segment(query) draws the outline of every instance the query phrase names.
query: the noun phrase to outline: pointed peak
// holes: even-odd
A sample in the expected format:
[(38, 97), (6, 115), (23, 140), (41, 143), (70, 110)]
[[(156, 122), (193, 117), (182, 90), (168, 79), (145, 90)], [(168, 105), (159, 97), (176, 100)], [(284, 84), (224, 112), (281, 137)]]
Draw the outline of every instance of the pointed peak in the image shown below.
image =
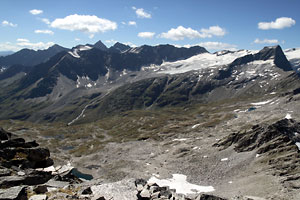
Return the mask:
[(103, 51), (106, 51), (108, 48), (103, 44), (101, 40), (100, 40), (94, 44), (93, 47), (99, 49)]

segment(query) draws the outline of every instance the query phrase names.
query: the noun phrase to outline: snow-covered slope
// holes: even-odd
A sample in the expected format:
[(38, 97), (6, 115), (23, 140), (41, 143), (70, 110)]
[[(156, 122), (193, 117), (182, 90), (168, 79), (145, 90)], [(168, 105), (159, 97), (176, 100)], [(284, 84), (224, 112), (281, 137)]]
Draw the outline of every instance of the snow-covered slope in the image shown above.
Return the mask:
[(259, 51), (242, 50), (241, 50), (233, 52), (229, 51), (223, 51), (217, 52), (213, 54), (209, 53), (205, 53), (199, 54), (184, 60), (180, 60), (175, 62), (165, 62), (158, 66), (157, 65), (153, 65), (149, 67), (145, 67), (142, 69), (147, 70), (152, 69), (160, 73), (175, 74), (182, 73), (194, 70), (198, 70), (206, 68), (215, 68), (219, 66), (226, 65), (231, 63), (236, 59), (243, 56), (256, 53)]
[(291, 64), (295, 70), (299, 71), (300, 65), (300, 48), (293, 48), (291, 49), (286, 49), (284, 52), (284, 53)]
[(67, 52), (74, 57), (76, 58), (80, 58), (79, 52), (82, 51), (84, 51), (92, 49), (94, 47), (87, 45), (80, 45), (72, 49), (72, 51)]

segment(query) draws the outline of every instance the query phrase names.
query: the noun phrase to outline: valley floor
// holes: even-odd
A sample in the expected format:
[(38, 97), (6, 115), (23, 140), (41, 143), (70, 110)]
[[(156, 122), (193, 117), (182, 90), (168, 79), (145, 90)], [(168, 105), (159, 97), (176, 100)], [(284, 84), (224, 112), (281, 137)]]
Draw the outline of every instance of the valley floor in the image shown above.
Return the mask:
[(215, 190), (211, 193), (226, 198), (233, 198), (239, 196), (251, 196), (255, 199), (300, 199), (299, 191), (300, 185), (299, 179), (292, 183), (283, 182), (287, 177), (276, 173), (269, 163), (272, 158), (270, 154), (258, 154), (256, 149), (239, 153), (231, 146), (223, 150), (215, 145), (232, 133), (247, 131), (257, 124), (265, 124), (269, 125), (284, 118), (291, 118), (300, 122), (299, 96), (290, 97), (273, 94), (267, 94), (264, 99), (248, 99), (236, 101), (213, 103), (205, 105), (197, 105), (192, 107), (164, 109), (163, 111), (148, 110), (144, 111), (130, 111), (117, 116), (108, 117), (96, 122), (85, 124), (76, 124), (69, 126), (62, 124), (33, 124), (28, 122), (14, 121), (1, 121), (0, 126), (5, 129), (28, 138), (35, 136), (41, 145), (48, 147), (56, 164), (64, 164), (68, 161), (82, 172), (93, 175), (93, 177), (101, 182), (113, 182), (125, 179), (136, 178), (143, 178), (147, 180), (151, 178), (162, 179), (170, 179), (173, 174), (182, 174), (187, 176), (187, 182), (202, 186), (212, 186)]

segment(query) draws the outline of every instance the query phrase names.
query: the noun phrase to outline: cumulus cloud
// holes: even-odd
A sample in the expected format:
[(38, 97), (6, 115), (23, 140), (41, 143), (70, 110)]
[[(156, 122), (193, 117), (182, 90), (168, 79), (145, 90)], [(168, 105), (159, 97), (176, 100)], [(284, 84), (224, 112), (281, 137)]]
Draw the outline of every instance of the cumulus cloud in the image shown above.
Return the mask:
[(132, 26), (136, 26), (137, 25), (135, 21), (130, 21), (129, 20), (128, 25)]
[(50, 27), (66, 30), (75, 31), (79, 31), (90, 34), (90, 37), (94, 37), (94, 34), (97, 33), (101, 32), (103, 33), (112, 30), (116, 30), (117, 28), (117, 23), (114, 22), (107, 19), (100, 18), (94, 15), (83, 15), (73, 14), (75, 15), (71, 15), (64, 17), (66, 18), (60, 18), (56, 19), (51, 23)]
[(204, 42), (194, 45), (187, 45), (184, 47), (197, 46), (195, 45), (201, 46), (207, 49), (208, 50), (212, 50), (216, 51), (221, 50), (233, 50), (231, 51), (237, 50), (237, 45), (225, 43), (219, 42), (214, 42), (208, 41), (210, 42)]
[(277, 29), (281, 29), (290, 27), (294, 25), (295, 25), (296, 21), (294, 19), (286, 17), (280, 17), (282, 18), (278, 18), (274, 21), (268, 22), (259, 22), (258, 24), (258, 28), (262, 30)]
[(212, 26), (207, 29), (202, 29), (199, 31), (195, 30), (191, 28), (186, 28), (182, 26), (178, 26), (177, 28), (173, 28), (171, 29), (167, 32), (161, 33), (159, 37), (167, 39), (175, 40), (175, 41), (179, 40), (183, 40), (186, 38), (192, 39), (199, 38), (210, 38), (213, 36), (222, 36), (226, 34), (226, 31), (222, 28), (218, 26)]
[(29, 13), (31, 13), (33, 15), (38, 15), (43, 13), (43, 10), (33, 9), (34, 10), (30, 10)]
[(6, 20), (5, 20), (3, 21), (2, 22), (2, 26), (8, 26), (13, 27), (17, 27), (17, 24), (14, 24)]
[(138, 37), (143, 38), (152, 39), (155, 34), (155, 32), (140, 32), (139, 34), (138, 32)]
[(177, 28), (172, 28), (167, 32), (161, 33), (160, 36), (162, 38), (174, 40), (182, 40), (186, 38), (186, 37), (190, 39), (199, 38), (203, 37), (202, 36), (198, 31), (194, 30), (191, 28), (186, 28), (182, 26), (178, 26)]
[(257, 38), (257, 39), (254, 40), (254, 43), (259, 44), (275, 44), (280, 42), (276, 39), (265, 39), (261, 40)]
[(133, 6), (132, 9), (136, 11), (135, 12), (138, 18), (151, 18), (152, 17), (150, 13), (147, 13), (146, 10), (145, 12), (143, 8), (137, 8)]
[(201, 29), (201, 33), (206, 37), (219, 36), (224, 36), (226, 33), (226, 31), (222, 28), (218, 26), (211, 26), (207, 29)]
[(55, 33), (53, 31), (49, 30), (35, 30), (34, 32), (38, 34), (47, 34), (52, 35)]

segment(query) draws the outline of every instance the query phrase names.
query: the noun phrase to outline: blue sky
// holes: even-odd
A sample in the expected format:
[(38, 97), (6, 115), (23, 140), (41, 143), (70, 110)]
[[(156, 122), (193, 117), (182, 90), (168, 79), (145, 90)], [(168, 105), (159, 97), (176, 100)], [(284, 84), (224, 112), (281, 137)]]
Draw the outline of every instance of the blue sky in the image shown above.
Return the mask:
[(284, 48), (300, 47), (300, 27), (299, 0), (211, 0), (106, 0), (50, 0), (0, 0), (0, 51), (12, 50), (14, 51), (24, 48), (41, 49), (49, 47), (55, 43), (69, 48), (79, 44), (94, 43), (100, 40), (108, 46), (112, 45), (117, 41), (135, 46), (143, 45), (172, 44), (180, 46), (199, 45), (206, 47), (211, 52), (224, 49), (260, 49), (265, 46), (280, 44)]

